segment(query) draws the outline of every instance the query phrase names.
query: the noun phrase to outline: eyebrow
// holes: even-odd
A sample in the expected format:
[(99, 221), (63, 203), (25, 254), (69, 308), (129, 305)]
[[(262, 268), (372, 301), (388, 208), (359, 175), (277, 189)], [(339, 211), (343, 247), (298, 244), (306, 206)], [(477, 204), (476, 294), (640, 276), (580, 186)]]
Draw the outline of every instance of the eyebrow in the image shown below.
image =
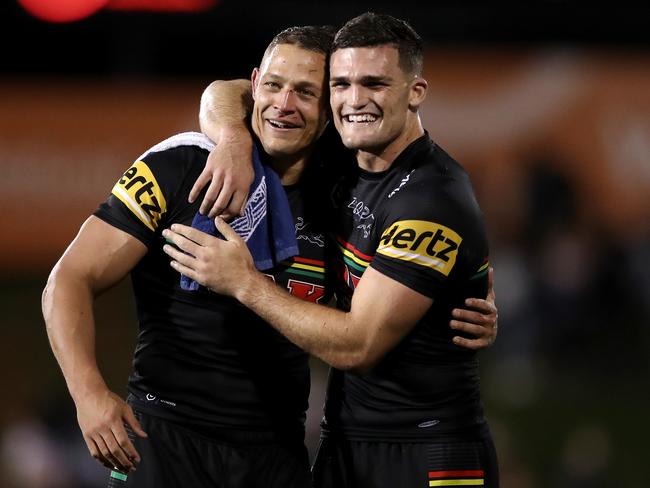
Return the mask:
[[(358, 81), (359, 83), (364, 84), (376, 82), (386, 82), (391, 80), (391, 78), (387, 76), (369, 75), (361, 77)], [(337, 82), (349, 82), (350, 78), (347, 76), (342, 76), (338, 77), (334, 77), (330, 78), (330, 83)]]
[[(309, 88), (315, 90), (321, 90), (322, 88), (317, 84), (313, 82), (305, 80), (301, 80), (303, 81), (298, 81), (293, 85), (297, 88)], [(289, 81), (288, 79), (282, 76), (278, 75), (274, 73), (269, 73), (265, 76), (273, 81), (278, 81), (284, 83), (288, 83)]]

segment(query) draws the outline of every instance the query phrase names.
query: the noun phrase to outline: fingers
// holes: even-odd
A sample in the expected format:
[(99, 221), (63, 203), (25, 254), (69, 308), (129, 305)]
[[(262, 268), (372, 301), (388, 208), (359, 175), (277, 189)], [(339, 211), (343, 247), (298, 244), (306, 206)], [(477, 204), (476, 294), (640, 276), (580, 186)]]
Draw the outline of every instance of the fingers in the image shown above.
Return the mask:
[(172, 224), (171, 228), (163, 230), (162, 234), (167, 240), (172, 242), (180, 249), (191, 254), (196, 255), (200, 247), (209, 244), (214, 237), (200, 230), (181, 224)]
[(235, 217), (236, 216), (243, 215), (247, 201), (248, 196), (248, 192), (236, 191), (233, 195), (229, 208)]
[(454, 309), (452, 312), (452, 316), (456, 319), (460, 321), (481, 325), (492, 325), (495, 321), (496, 309), (484, 300), (478, 299), (478, 302), (473, 302), (471, 306), (472, 310), (462, 309)]
[(230, 203), (232, 199), (233, 194), (233, 190), (229, 179), (225, 179), (222, 187), (220, 190), (218, 197), (214, 203), (208, 214), (209, 217), (214, 218), (218, 215), (221, 215), (225, 212), (230, 212)]
[(222, 200), (224, 188), (223, 189), (224, 177), (222, 173), (212, 175), (212, 180), (200, 207), (200, 212), (204, 215), (210, 216), (215, 210), (215, 205)]
[(172, 258), (170, 265), (175, 269), (190, 278), (194, 280), (196, 279), (193, 273), (196, 266), (196, 258), (193, 256), (185, 253), (169, 245), (163, 245), (163, 251)]
[[(114, 453), (118, 458), (119, 461), (123, 463), (125, 459), (131, 465), (130, 469), (135, 469), (136, 465), (140, 463), (141, 460), (139, 455), (133, 444), (129, 438), (126, 429), (122, 428), (112, 432), (116, 443), (119, 449)], [(127, 464), (123, 464), (124, 467), (129, 467)]]
[(245, 207), (248, 194), (247, 192), (237, 191), (232, 194), (232, 197), (227, 205), (224, 210), (219, 213), (215, 213), (214, 216), (218, 216), (227, 221), (228, 221), (244, 214)]
[(218, 217), (215, 220), (215, 225), (217, 229), (224, 237), (228, 241), (239, 241), (243, 242), (240, 236), (231, 228), (229, 224), (225, 222), (222, 218)]
[(135, 465), (131, 458), (131, 457), (139, 459), (135, 450), (128, 437), (124, 427), (121, 425), (113, 431), (109, 432), (104, 435), (104, 439), (111, 455), (115, 462), (114, 466), (121, 471), (127, 472), (135, 469)]
[(488, 290), (487, 294), (486, 299), (487, 300), (493, 304), (495, 303), (494, 280), (494, 269), (491, 267), (489, 267), (488, 272)]
[(453, 337), (453, 342), (457, 345), (471, 349), (480, 349), (490, 346), (495, 341), (497, 333), (497, 316), (496, 307), (492, 304), (485, 300), (477, 299), (467, 299), (466, 304), (474, 310), (455, 309), (451, 312), (454, 318), (450, 322), (450, 327), (455, 330), (462, 333), (473, 337), (469, 338), (458, 336)]
[(455, 336), (453, 339), (454, 344), (468, 349), (475, 350), (486, 348), (490, 345), (485, 339), (469, 339), (459, 336)]
[[(92, 456), (105, 466), (111, 469), (116, 469), (123, 472), (128, 472), (135, 469), (135, 465), (130, 461), (127, 454), (122, 448), (114, 435), (112, 431), (95, 432), (90, 441), (86, 440), (87, 447), (88, 446)], [(123, 435), (126, 436), (126, 431)]]
[(192, 188), (188, 197), (188, 202), (192, 203), (197, 199), (201, 192), (208, 182), (212, 181), (212, 174), (206, 166), (195, 182)]
[(103, 465), (111, 470), (115, 465), (104, 456), (97, 445), (97, 444), (91, 437), (84, 435), (84, 440), (92, 457), (94, 458)]
[[(184, 264), (175, 258), (174, 260), (170, 261), (170, 266), (175, 270), (181, 274), (185, 276), (191, 280), (205, 285), (205, 284), (200, 277), (198, 272), (197, 272), (186, 264)], [(171, 255), (167, 249), (163, 248), (167, 253)]]
[(472, 336), (475, 338), (481, 338), (488, 337), (490, 334), (488, 329), (484, 326), (453, 320), (450, 323), (450, 327), (455, 330)]
[(135, 434), (146, 439), (148, 435), (142, 428), (139, 422), (135, 416), (131, 407), (128, 404), (124, 413), (124, 419), (129, 426)]

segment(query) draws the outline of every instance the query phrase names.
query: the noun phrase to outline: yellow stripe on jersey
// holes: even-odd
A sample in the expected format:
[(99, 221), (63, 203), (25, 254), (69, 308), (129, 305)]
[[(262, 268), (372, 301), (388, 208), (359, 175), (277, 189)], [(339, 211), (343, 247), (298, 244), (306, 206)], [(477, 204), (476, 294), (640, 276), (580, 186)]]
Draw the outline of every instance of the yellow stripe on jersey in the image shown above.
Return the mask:
[(324, 273), (324, 268), (322, 267), (303, 264), (297, 263), (292, 263), (290, 267), (300, 269), (308, 270), (317, 272), (322, 273)]
[(396, 221), (383, 232), (377, 252), (393, 258), (415, 263), (419, 265), (428, 267), (448, 276), (455, 264), (458, 251), (462, 238), (450, 228), (433, 222), (418, 220)]
[(115, 185), (112, 190), (112, 194), (125, 204), (130, 211), (151, 230), (155, 231), (162, 216), (166, 210), (166, 201), (160, 188), (153, 174), (147, 165), (142, 161), (138, 161), (129, 168)]
[(446, 486), (484, 486), (484, 479), (449, 479), (447, 480), (429, 480), (429, 487)]

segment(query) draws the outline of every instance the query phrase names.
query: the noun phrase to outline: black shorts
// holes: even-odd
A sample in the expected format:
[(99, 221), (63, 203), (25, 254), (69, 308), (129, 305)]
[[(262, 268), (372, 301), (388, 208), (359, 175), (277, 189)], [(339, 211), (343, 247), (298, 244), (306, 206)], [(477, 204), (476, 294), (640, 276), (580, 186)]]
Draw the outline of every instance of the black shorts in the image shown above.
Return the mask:
[(329, 436), (321, 440), (312, 470), (314, 488), (421, 488), (441, 486), (499, 488), (498, 466), (494, 445), (490, 437), (479, 440), (453, 439), (428, 443), (359, 441), (343, 439), (339, 436)]
[(141, 488), (201, 488), (205, 487), (242, 488), (268, 487), (287, 488), (307, 488), (311, 486), (308, 454), (305, 445), (286, 446), (275, 443), (253, 444), (237, 444), (227, 443), (203, 436), (174, 422), (140, 412), (135, 412), (148, 437), (143, 439), (127, 431), (142, 459), (136, 471), (126, 474), (110, 470), (108, 488), (136, 487)]

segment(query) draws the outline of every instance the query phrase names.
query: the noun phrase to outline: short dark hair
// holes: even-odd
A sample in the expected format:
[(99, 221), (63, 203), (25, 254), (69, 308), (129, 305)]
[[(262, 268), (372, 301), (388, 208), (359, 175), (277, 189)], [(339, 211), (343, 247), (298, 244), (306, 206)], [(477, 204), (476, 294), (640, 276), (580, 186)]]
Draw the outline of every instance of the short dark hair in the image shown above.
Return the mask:
[(340, 49), (356, 47), (373, 47), (388, 44), (393, 45), (398, 49), (400, 67), (407, 73), (421, 74), (423, 63), (423, 40), (412, 27), (405, 21), (386, 14), (379, 14), (372, 12), (366, 12), (346, 22), (335, 35), (331, 51), (334, 52)]
[(264, 57), (276, 46), (282, 44), (288, 44), (297, 46), (304, 49), (322, 54), (328, 58), (336, 30), (335, 27), (328, 25), (310, 25), (306, 26), (296, 26), (287, 28), (278, 33), (269, 44), (265, 51)]

